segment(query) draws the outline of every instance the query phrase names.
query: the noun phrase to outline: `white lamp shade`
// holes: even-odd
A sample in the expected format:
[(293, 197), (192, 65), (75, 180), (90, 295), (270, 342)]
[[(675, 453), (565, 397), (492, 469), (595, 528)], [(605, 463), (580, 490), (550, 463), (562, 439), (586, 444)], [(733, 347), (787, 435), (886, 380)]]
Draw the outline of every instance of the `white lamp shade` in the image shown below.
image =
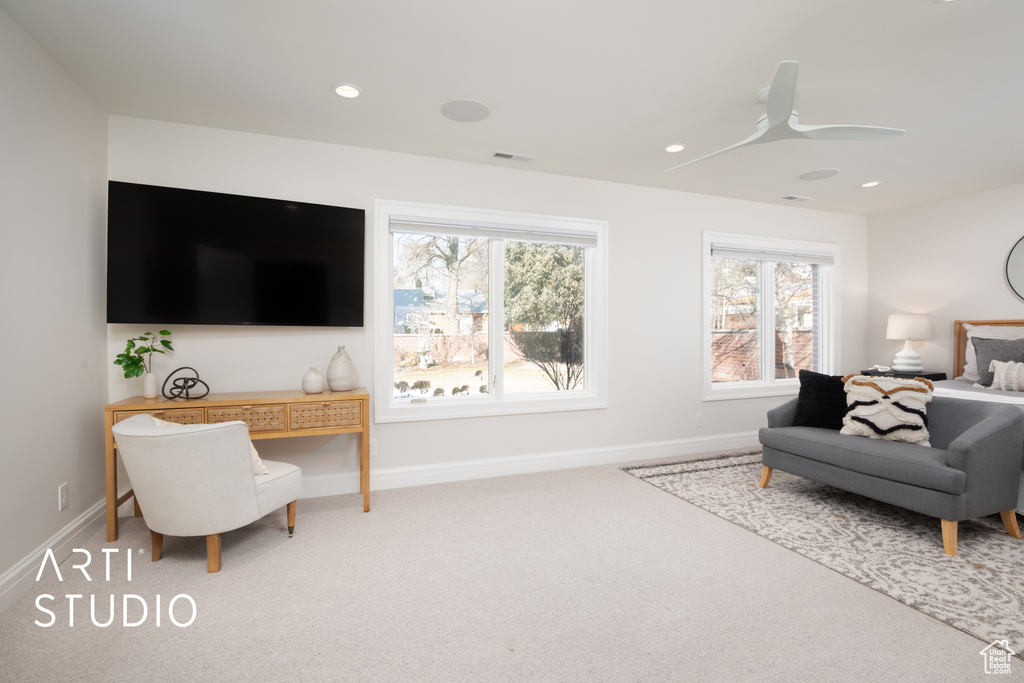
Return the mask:
[(888, 320), (886, 335), (886, 339), (921, 340), (932, 338), (932, 325), (930, 316), (922, 314), (890, 314)]

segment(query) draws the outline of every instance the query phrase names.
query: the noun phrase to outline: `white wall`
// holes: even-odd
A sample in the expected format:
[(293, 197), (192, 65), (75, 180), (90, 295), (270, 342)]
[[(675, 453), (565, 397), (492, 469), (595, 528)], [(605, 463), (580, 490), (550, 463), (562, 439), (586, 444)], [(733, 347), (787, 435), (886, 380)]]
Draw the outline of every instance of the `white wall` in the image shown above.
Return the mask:
[(1024, 234), (1024, 183), (953, 198), (924, 206), (872, 217), (869, 221), (870, 316), (865, 342), (870, 354), (868, 364), (890, 364), (903, 342), (884, 340), (887, 316), (892, 313), (926, 313), (931, 315), (935, 337), (928, 341), (915, 343), (928, 370), (945, 371), (951, 378), (953, 369), (952, 326), (954, 320), (1005, 319), (1024, 319), (1024, 301), (1015, 295), (1005, 280), (1005, 263), (1008, 253)]
[[(367, 209), (367, 238), (371, 238), (374, 199), (402, 200), (608, 220), (609, 226), (610, 407), (606, 410), (411, 423), (372, 425), (379, 452), (372, 466), (377, 470), (688, 439), (753, 430), (763, 424), (765, 411), (779, 399), (701, 402), (701, 230), (734, 232), (840, 243), (842, 252), (842, 336), (839, 369), (859, 367), (864, 361), (862, 329), (866, 321), (866, 220), (862, 217), (747, 202), (350, 147), (111, 116), (109, 128), (109, 177), (116, 180), (282, 198)], [(315, 361), (323, 370), (338, 344), (344, 344), (355, 362), (361, 385), (372, 387), (372, 281), (367, 284), (365, 329), (173, 327), (176, 353), (157, 362), (159, 374), (183, 365), (195, 367), (215, 392), (298, 388), (304, 371)], [(357, 471), (354, 439), (338, 437), (260, 441), (261, 453), (300, 464), (307, 479)], [(139, 380), (126, 381), (111, 364), (107, 375), (111, 401), (140, 393)], [(135, 326), (108, 326), (108, 358), (123, 349), (125, 338), (145, 330)], [(696, 412), (703, 412), (704, 427), (694, 427)], [(367, 273), (372, 273), (372, 248), (367, 251)]]
[[(0, 339), (3, 374), (0, 392), (0, 431), (2, 438), (0, 472), (0, 574), (9, 577), (16, 565), (98, 502), (104, 491), (102, 410), (106, 399), (106, 332), (104, 321), (105, 206), (106, 188), (106, 115), (2, 10), (0, 13), (0, 241), (0, 318), (3, 330)], [(57, 489), (61, 482), (69, 483), (69, 509), (57, 513)]]

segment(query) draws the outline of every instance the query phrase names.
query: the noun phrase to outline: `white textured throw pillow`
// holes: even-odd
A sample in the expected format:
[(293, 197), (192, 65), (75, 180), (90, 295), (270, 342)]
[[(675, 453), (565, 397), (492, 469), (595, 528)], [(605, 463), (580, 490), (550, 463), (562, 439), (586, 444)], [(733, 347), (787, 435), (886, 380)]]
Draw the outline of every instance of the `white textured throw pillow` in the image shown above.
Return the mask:
[(933, 386), (931, 382), (920, 378), (908, 379), (889, 377), (866, 376), (851, 374), (843, 378), (847, 399), (848, 410), (840, 434), (857, 435), (873, 438), (912, 443), (930, 447), (926, 413), (926, 407), (932, 396)]
[(1024, 338), (1024, 327), (1008, 326), (978, 326), (965, 323), (964, 327), (967, 331), (967, 343), (965, 351), (965, 364), (962, 377), (972, 382), (978, 382), (980, 378), (976, 352), (972, 339), (974, 336), (989, 339), (996, 339), (1011, 340)]
[[(252, 466), (254, 475), (264, 475), (269, 474), (269, 470), (260, 457), (251, 440), (250, 441), (250, 453)], [(177, 423), (161, 420), (155, 417), (150, 416), (153, 420), (155, 425), (162, 426), (174, 426), (179, 427), (184, 425)]]
[(990, 370), (993, 374), (993, 382), (989, 388), (1004, 391), (1013, 391), (1017, 392), (1024, 391), (1024, 363), (1020, 362), (992, 360), (990, 364)]

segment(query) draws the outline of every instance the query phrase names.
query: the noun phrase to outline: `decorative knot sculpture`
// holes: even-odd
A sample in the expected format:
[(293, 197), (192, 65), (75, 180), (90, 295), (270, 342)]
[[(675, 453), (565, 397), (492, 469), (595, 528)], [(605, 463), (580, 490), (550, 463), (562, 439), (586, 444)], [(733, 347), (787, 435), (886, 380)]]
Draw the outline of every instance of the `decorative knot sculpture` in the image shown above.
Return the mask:
[[(200, 379), (197, 371), (190, 367), (184, 366), (172, 372), (166, 379), (162, 387), (162, 393), (165, 398), (170, 399), (175, 399), (182, 398), (186, 400), (204, 398), (209, 392), (209, 387), (207, 383)], [(194, 375), (194, 377), (183, 376), (176, 379), (171, 383), (170, 390), (168, 384), (176, 374), (183, 371), (191, 371)], [(201, 385), (200, 393), (193, 395), (192, 391), (197, 385)]]

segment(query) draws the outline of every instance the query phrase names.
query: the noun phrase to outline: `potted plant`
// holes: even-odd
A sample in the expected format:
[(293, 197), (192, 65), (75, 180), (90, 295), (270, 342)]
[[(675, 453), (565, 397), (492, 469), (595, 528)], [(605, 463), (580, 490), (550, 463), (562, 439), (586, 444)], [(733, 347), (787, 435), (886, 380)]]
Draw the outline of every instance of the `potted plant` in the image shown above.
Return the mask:
[(147, 332), (141, 336), (127, 339), (125, 351), (117, 356), (113, 362), (122, 368), (125, 378), (132, 378), (142, 375), (144, 380), (144, 398), (155, 398), (157, 394), (157, 386), (156, 377), (152, 372), (152, 354), (157, 353), (163, 354), (167, 350), (173, 350), (172, 343), (168, 338), (171, 334), (168, 330), (160, 330), (158, 334)]

